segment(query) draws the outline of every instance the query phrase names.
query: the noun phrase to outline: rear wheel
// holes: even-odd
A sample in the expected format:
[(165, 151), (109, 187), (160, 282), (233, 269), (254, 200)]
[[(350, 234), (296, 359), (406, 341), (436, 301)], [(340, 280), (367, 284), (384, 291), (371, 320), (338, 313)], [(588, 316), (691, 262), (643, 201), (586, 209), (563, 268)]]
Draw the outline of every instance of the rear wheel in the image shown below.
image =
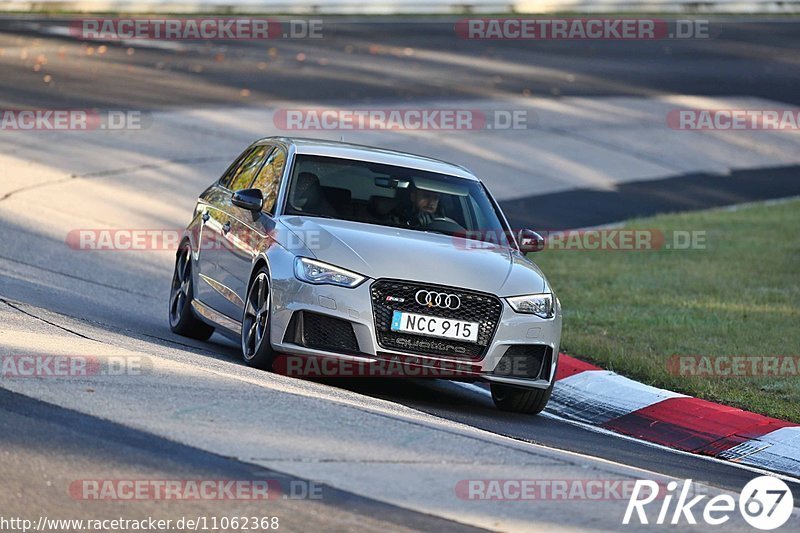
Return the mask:
[(270, 371), (276, 354), (270, 343), (270, 288), (269, 275), (266, 268), (261, 268), (253, 279), (249, 288), (242, 322), (241, 341), (244, 360), (250, 366)]
[(169, 316), (170, 328), (173, 332), (183, 336), (206, 341), (214, 333), (214, 328), (201, 321), (195, 317), (191, 308), (193, 296), (191, 249), (188, 245), (184, 245), (180, 250), (177, 256), (170, 294), (169, 307)]
[(499, 383), (491, 383), (490, 386), (493, 400), (497, 408), (506, 411), (536, 415), (544, 409), (548, 402), (552, 393), (553, 387), (552, 383), (547, 389), (533, 389), (516, 387)]

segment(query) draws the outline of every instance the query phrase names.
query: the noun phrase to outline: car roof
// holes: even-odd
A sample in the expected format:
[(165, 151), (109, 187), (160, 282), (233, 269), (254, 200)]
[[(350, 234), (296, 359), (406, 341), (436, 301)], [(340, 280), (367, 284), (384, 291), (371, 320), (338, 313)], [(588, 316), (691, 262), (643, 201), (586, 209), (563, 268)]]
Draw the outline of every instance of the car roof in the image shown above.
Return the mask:
[(259, 140), (258, 142), (280, 142), (294, 147), (297, 154), (322, 156), (356, 160), (403, 167), (449, 175), (476, 181), (479, 179), (471, 172), (460, 166), (440, 160), (418, 155), (397, 151), (362, 145), (327, 140), (304, 138), (270, 137)]

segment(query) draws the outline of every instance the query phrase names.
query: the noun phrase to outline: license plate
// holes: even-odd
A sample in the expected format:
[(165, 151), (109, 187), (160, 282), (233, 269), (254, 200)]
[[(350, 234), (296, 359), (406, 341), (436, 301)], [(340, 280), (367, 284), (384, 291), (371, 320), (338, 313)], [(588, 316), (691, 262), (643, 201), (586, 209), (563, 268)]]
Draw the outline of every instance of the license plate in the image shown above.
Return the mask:
[(395, 331), (469, 342), (477, 342), (479, 323), (451, 319), (398, 311), (394, 310), (390, 330)]

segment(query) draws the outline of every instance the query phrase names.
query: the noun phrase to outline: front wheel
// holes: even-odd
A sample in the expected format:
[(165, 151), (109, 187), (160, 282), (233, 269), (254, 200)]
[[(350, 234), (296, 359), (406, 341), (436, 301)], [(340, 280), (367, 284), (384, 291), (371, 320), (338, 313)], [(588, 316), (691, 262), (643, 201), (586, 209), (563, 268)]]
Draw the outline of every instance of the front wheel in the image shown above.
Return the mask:
[(241, 335), (241, 341), (244, 360), (248, 366), (270, 371), (276, 354), (271, 345), (270, 340), (270, 284), (268, 271), (262, 267), (253, 279), (249, 288), (243, 315)]
[(529, 414), (534, 415), (539, 413), (544, 409), (548, 402), (552, 393), (553, 387), (552, 383), (547, 389), (536, 389), (522, 388), (499, 383), (491, 383), (490, 386), (493, 400), (497, 408), (506, 411)]
[(191, 249), (188, 245), (184, 245), (177, 255), (174, 274), (171, 286), (169, 305), (169, 319), (171, 331), (180, 335), (200, 340), (207, 340), (214, 332), (214, 328), (201, 321), (193, 315), (192, 307), (193, 294)]

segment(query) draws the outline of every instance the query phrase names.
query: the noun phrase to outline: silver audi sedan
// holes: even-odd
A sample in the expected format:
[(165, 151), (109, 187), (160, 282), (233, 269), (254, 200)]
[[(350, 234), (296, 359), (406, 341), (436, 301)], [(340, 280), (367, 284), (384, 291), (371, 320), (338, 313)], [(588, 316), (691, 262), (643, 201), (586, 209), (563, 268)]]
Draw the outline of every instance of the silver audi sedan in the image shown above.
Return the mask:
[(465, 168), (437, 160), (400, 152), (336, 142), (291, 138), (264, 138), (249, 146), (216, 182), (201, 194), (178, 251), (169, 304), (169, 325), (174, 333), (205, 340), (216, 330), (240, 342), (245, 362), (252, 366), (299, 376), (359, 376), (426, 377), (489, 382), (495, 404), (501, 409), (525, 413), (540, 413), (550, 397), (557, 368), (561, 327), (561, 306), (544, 274), (525, 254), (543, 249), (543, 239), (531, 230), (512, 231), (497, 203), (480, 180)]

